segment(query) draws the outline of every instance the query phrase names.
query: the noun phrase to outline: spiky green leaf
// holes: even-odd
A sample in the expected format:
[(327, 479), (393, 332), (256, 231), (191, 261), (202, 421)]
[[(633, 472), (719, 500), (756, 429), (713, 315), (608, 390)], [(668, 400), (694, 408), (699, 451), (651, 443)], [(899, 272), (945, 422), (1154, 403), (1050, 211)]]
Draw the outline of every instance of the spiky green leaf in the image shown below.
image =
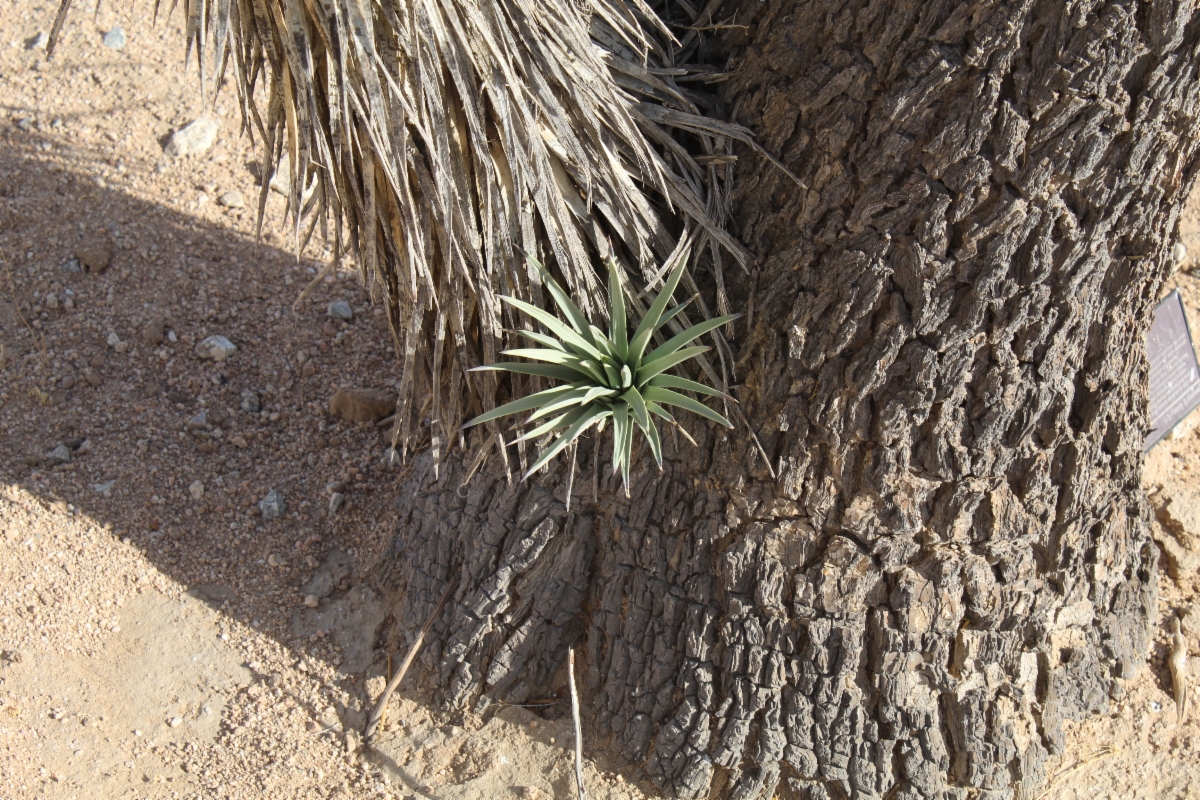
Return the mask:
[(689, 299), (677, 305), (663, 314), (656, 326), (656, 330), (660, 330), (673, 318), (684, 310), (691, 303), (694, 298)]
[(551, 349), (557, 349), (565, 352), (569, 349), (559, 340), (541, 333), (524, 329), (518, 329), (516, 333), (521, 336)]
[(689, 342), (704, 334), (717, 328), (741, 316), (739, 313), (732, 315), (725, 315), (702, 322), (685, 330), (645, 356), (644, 362), (653, 361), (679, 349)]
[(628, 404), (631, 414), (639, 426), (644, 430), (649, 426), (648, 412), (642, 394), (635, 388), (631, 388), (618, 398)]
[(665, 405), (672, 405), (692, 412), (730, 428), (734, 427), (724, 416), (714, 411), (696, 400), (666, 389), (655, 387), (646, 387), (642, 395), (646, 400)]
[(716, 397), (726, 397), (723, 392), (703, 384), (667, 373), (658, 375), (649, 381), (648, 386), (660, 388), (679, 389)]
[(617, 263), (614, 259), (609, 260), (610, 337), (615, 353), (623, 363), (628, 356), (628, 323), (622, 288), (620, 282)]
[(579, 354), (599, 359), (601, 354), (598, 348), (590, 341), (590, 330), (585, 334), (579, 333), (553, 315), (531, 304), (512, 297), (501, 295), (500, 299), (519, 309), (540, 322), (564, 343)]
[(568, 367), (579, 373), (581, 379), (603, 384), (604, 380), (595, 363), (589, 360), (583, 359), (574, 353), (545, 349), (515, 349), (502, 351), (503, 355), (530, 359)]
[(538, 438), (546, 434), (570, 426), (589, 409), (586, 407), (579, 407), (560, 415), (527, 432), (509, 444), (516, 444), (520, 442)]
[(654, 360), (645, 360), (635, 376), (635, 385), (640, 386), (667, 369), (703, 353), (707, 351), (708, 347), (697, 346), (682, 349), (677, 352), (664, 355)]
[(684, 271), (685, 262), (681, 261), (679, 265), (671, 272), (666, 281), (663, 288), (656, 297), (636, 331), (630, 343), (627, 362), (636, 366), (640, 364), (641, 359), (647, 345), (656, 328), (661, 317)]
[(510, 402), (476, 417), (463, 425), (464, 428), (491, 421), (512, 414), (530, 410), (537, 408), (560, 395), (577, 390), (573, 384), (569, 384), (551, 388)]
[(589, 323), (582, 311), (574, 304), (569, 295), (557, 282), (543, 265), (531, 256), (526, 255), (530, 262), (534, 264), (542, 278), (544, 284), (550, 292), (557, 305), (569, 319), (572, 326), (581, 337), (590, 341), (592, 336)]
[(524, 479), (528, 478), (572, 442), (589, 427), (612, 412), (607, 409), (597, 406), (587, 411), (547, 448), (541, 454), (525, 475)]
[(575, 381), (587, 375), (569, 367), (552, 364), (501, 362), (494, 364), (472, 368), (470, 372), (487, 371), (498, 371)]
[(628, 404), (621, 402), (613, 404), (614, 443), (613, 452), (613, 473), (619, 471), (621, 464), (622, 443), (626, 432), (631, 425)]
[[(527, 422), (532, 422), (573, 406), (583, 405), (588, 394), (592, 390), (591, 386), (578, 388), (553, 398), (542, 405), (528, 418)], [(613, 390), (606, 390), (614, 393)]]
[(661, 472), (662, 466), (662, 447), (657, 427), (652, 420), (646, 429), (646, 436), (657, 465)]

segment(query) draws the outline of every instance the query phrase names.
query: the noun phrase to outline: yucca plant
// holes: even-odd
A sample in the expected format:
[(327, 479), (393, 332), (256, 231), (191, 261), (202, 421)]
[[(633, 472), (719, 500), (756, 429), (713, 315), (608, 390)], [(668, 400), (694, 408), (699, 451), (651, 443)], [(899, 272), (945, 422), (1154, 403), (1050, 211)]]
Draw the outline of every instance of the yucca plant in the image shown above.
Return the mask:
[(740, 315), (723, 315), (689, 327), (648, 352), (652, 337), (691, 302), (687, 301), (666, 309), (683, 274), (686, 260), (679, 261), (633, 334), (629, 336), (626, 309), (617, 264), (609, 260), (609, 333), (593, 325), (543, 266), (530, 257), (566, 322), (532, 304), (505, 295), (500, 298), (543, 325), (549, 334), (523, 329), (515, 332), (542, 347), (508, 350), (502, 354), (541, 363), (503, 362), (477, 368), (564, 380), (562, 384), (510, 402), (468, 421), (467, 427), (532, 410), (525, 424), (539, 423), (512, 442), (527, 441), (562, 431), (540, 453), (524, 478), (536, 472), (594, 425), (601, 432), (610, 417), (613, 423), (613, 473), (620, 471), (627, 495), (635, 427), (641, 430), (658, 465), (662, 466), (662, 443), (654, 417), (676, 424), (667, 406), (681, 408), (731, 428), (729, 420), (683, 392), (725, 398), (724, 393), (703, 384), (669, 373), (670, 369), (707, 351), (709, 347), (688, 344)]

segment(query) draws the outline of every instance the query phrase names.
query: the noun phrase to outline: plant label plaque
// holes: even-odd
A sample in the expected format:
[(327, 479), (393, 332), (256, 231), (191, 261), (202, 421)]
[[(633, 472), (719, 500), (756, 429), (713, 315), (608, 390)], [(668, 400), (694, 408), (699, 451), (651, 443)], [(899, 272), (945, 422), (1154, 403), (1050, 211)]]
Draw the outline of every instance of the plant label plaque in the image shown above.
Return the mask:
[(1181, 296), (1178, 290), (1173, 290), (1156, 308), (1153, 323), (1147, 338), (1147, 352), (1149, 363), (1149, 410), (1150, 430), (1143, 448), (1147, 451), (1160, 441), (1169, 431), (1200, 404), (1200, 369), (1194, 349)]

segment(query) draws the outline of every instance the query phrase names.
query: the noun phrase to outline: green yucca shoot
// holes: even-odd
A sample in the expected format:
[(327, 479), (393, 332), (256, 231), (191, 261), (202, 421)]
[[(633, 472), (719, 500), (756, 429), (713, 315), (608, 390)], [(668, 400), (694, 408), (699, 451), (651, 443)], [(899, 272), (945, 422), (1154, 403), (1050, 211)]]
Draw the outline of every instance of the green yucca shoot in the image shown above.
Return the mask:
[(652, 336), (688, 304), (666, 308), (683, 273), (684, 261), (674, 268), (632, 336), (628, 334), (626, 309), (615, 262), (609, 264), (610, 329), (608, 335), (592, 324), (542, 265), (531, 258), (566, 322), (531, 304), (504, 295), (500, 298), (542, 324), (551, 335), (520, 329), (517, 333), (543, 347), (506, 351), (502, 354), (542, 363), (504, 362), (477, 368), (545, 377), (565, 381), (560, 385), (510, 402), (467, 422), (464, 428), (522, 412), (531, 412), (526, 424), (538, 423), (512, 443), (562, 431), (540, 454), (525, 476), (529, 477), (594, 425), (601, 431), (610, 417), (614, 425), (613, 474), (620, 470), (627, 494), (634, 429), (641, 429), (661, 470), (662, 463), (661, 440), (653, 417), (675, 422), (665, 406), (676, 406), (732, 428), (730, 421), (684, 392), (720, 397), (725, 394), (705, 385), (670, 374), (667, 370), (707, 351), (709, 347), (685, 345), (741, 315), (724, 315), (695, 325), (647, 352)]

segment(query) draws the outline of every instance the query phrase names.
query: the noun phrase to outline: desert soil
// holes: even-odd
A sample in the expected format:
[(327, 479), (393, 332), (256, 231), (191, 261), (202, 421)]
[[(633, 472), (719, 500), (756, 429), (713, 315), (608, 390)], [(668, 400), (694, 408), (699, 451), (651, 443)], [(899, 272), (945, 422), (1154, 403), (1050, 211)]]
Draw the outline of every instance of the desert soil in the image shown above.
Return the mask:
[[(185, 72), (182, 20), (150, 20), (150, 4), (77, 2), (55, 60), (47, 64), (37, 36), (48, 32), (57, 3), (0, 0), (0, 670), (0, 795), (17, 798), (573, 798), (571, 717), (561, 695), (536, 708), (506, 707), (494, 716), (450, 715), (430, 703), (415, 671), (393, 698), (376, 744), (364, 747), (358, 731), (415, 631), (398, 631), (369, 575), (391, 536), (390, 513), (400, 466), (387, 461), (388, 427), (330, 416), (329, 399), (339, 387), (392, 390), (398, 372), (385, 322), (351, 265), (310, 285), (330, 255), (323, 243), (296, 257), (281, 195), (269, 193), (261, 241), (255, 234), (259, 177), (257, 145), (240, 133), (236, 94), (227, 86), (214, 103), (220, 133), (204, 153), (172, 158), (163, 150), (173, 133), (206, 111), (194, 70)], [(1155, 529), (1164, 551), (1159, 610), (1163, 625), (1146, 667), (1112, 703), (1111, 714), (1071, 725), (1046, 798), (1200, 798), (1200, 709), (1183, 725), (1176, 722), (1165, 622), (1194, 608), (1200, 577), (1200, 437), (1191, 418), (1147, 457), (1146, 488), (1163, 524)], [(629, 766), (607, 760), (599, 744), (589, 747), (585, 775), (592, 799), (656, 797)], [(1200, 321), (1200, 281), (1187, 270), (1200, 260), (1188, 256), (1176, 278), (1193, 321)], [(195, 347), (211, 335), (226, 336), (238, 349), (223, 362), (199, 357)], [(1183, 242), (1200, 256), (1200, 204), (1194, 203), (1180, 227)], [(273, 490), (283, 498), (283, 516), (265, 515), (259, 503)], [(1184, 626), (1194, 656), (1200, 649), (1200, 610)], [(121, 50), (105, 46), (102, 36), (119, 24), (127, 39)], [(336, 300), (350, 304), (352, 320), (334, 319), (327, 311)]]

